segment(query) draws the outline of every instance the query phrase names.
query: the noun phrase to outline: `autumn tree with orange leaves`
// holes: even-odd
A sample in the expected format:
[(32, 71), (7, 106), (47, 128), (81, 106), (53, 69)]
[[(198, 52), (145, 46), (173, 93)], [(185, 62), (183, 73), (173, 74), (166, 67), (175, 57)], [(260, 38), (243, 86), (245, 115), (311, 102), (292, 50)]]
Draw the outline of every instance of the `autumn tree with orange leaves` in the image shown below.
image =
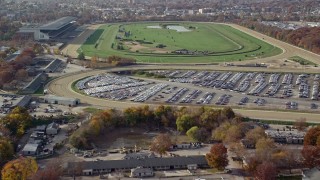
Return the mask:
[(25, 180), (32, 177), (36, 172), (37, 172), (38, 168), (37, 162), (33, 158), (29, 157), (19, 157), (19, 158), (8, 162), (8, 163), (5, 164), (1, 172), (3, 180)]
[(304, 138), (304, 146), (301, 152), (302, 155), (304, 159), (304, 163), (307, 167), (311, 168), (315, 167), (320, 166), (320, 126), (315, 127), (311, 128), (307, 131), (307, 132)]
[(276, 180), (277, 172), (276, 167), (273, 163), (269, 162), (263, 162), (263, 163), (257, 166), (256, 171), (254, 177), (255, 175), (255, 179), (260, 180)]
[(169, 149), (172, 144), (170, 137), (168, 134), (159, 134), (159, 135), (155, 137), (150, 147), (150, 150), (154, 152), (159, 154), (161, 156), (166, 154), (166, 153)]
[(210, 167), (215, 168), (216, 168), (219, 170), (223, 170), (228, 165), (229, 161), (228, 162), (227, 148), (221, 143), (217, 144), (214, 144), (211, 148), (210, 152), (206, 154), (206, 159)]

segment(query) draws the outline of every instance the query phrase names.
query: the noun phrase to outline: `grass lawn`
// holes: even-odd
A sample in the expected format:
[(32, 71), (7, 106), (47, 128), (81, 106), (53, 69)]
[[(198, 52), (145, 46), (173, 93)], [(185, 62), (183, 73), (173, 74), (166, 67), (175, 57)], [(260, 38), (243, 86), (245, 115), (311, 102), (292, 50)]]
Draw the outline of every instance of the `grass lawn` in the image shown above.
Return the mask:
[(84, 109), (83, 110), (83, 111), (89, 113), (93, 114), (98, 113), (103, 111), (103, 110), (95, 108), (89, 107)]
[(292, 57), (291, 57), (288, 59), (299, 63), (302, 65), (318, 65), (310, 61), (299, 56), (294, 56)]
[[(191, 32), (180, 32), (163, 28), (161, 29), (152, 29), (147, 26), (157, 26), (162, 24), (153, 22), (153, 23), (112, 24), (107, 25), (103, 25), (92, 35), (91, 35), (78, 51), (83, 51), (86, 56), (93, 56), (106, 57), (112, 55), (116, 55), (135, 58), (140, 62), (169, 63), (209, 63), (229, 61), (238, 61), (276, 55), (281, 53), (282, 50), (267, 43), (226, 25), (217, 24), (201, 23), (175, 22), (174, 24), (185, 27), (187, 29), (191, 26), (196, 28), (189, 31)], [(192, 51), (207, 51), (208, 54), (185, 55), (172, 53), (174, 50), (186, 49)], [(124, 50), (118, 50), (118, 45), (122, 46)], [(156, 48), (161, 44), (166, 46), (162, 48)], [(131, 32), (125, 37), (125, 32)], [(115, 37), (123, 38), (120, 40)]]

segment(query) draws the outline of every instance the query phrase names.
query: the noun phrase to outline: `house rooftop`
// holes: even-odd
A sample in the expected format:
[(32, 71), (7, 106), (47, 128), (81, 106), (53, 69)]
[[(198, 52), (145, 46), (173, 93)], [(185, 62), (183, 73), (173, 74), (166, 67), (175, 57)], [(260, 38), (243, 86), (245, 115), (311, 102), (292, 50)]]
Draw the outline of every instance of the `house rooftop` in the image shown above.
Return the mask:
[(37, 151), (39, 145), (37, 144), (33, 144), (29, 143), (25, 145), (22, 151), (26, 151), (33, 152)]

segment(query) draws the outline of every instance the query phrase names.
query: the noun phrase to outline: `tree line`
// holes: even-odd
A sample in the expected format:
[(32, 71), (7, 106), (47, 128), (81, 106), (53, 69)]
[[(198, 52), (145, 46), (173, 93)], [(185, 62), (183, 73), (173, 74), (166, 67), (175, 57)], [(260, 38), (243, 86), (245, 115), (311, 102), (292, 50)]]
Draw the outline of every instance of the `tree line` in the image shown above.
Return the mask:
[[(320, 127), (311, 128), (307, 133), (304, 140), (304, 146), (302, 151), (296, 151), (276, 144), (273, 139), (269, 138), (265, 133), (264, 127), (252, 122), (248, 122), (242, 117), (234, 113), (232, 109), (228, 107), (221, 109), (216, 109), (209, 107), (204, 107), (196, 108), (163, 106), (163, 105), (153, 108), (147, 106), (131, 107), (121, 111), (110, 109), (102, 111), (93, 115), (89, 121), (78, 129), (70, 138), (70, 143), (75, 147), (81, 149), (88, 149), (92, 148), (90, 143), (98, 136), (107, 134), (118, 127), (145, 127), (149, 129), (157, 129), (167, 127), (172, 127), (196, 141), (203, 142), (207, 142), (213, 140), (224, 144), (217, 144), (207, 155), (207, 159), (210, 166), (222, 170), (228, 163), (226, 156), (226, 148), (222, 145), (227, 145), (229, 150), (233, 152), (245, 162), (244, 167), (248, 173), (260, 179), (275, 179), (279, 169), (290, 169), (305, 167), (314, 167), (320, 165), (320, 157), (319, 153), (320, 141)], [(161, 134), (152, 141), (150, 149), (162, 156), (167, 152), (172, 144), (169, 134)], [(242, 143), (243, 138), (253, 144), (255, 149), (253, 153), (245, 148)], [(302, 121), (294, 124), (298, 130), (305, 130), (306, 124)], [(217, 155), (213, 152), (219, 152)]]
[(34, 44), (31, 48), (27, 48), (22, 51), (13, 61), (4, 61), (4, 60), (7, 56), (7, 54), (11, 54), (17, 50), (15, 48), (11, 48), (9, 49), (5, 52), (0, 53), (0, 59), (3, 61), (0, 61), (0, 87), (2, 87), (6, 84), (10, 84), (11, 87), (15, 88), (18, 83), (18, 81), (22, 81), (27, 79), (29, 76), (28, 72), (26, 71), (26, 67), (32, 64), (33, 58), (35, 58), (37, 53), (41, 53), (44, 49), (38, 44)]
[(79, 128), (70, 138), (70, 144), (79, 149), (86, 149), (91, 148), (90, 141), (100, 135), (104, 135), (117, 127), (128, 127), (143, 126), (149, 129), (157, 129), (165, 127), (173, 127), (183, 133), (187, 133), (190, 137), (196, 141), (206, 142), (211, 139), (211, 131), (219, 127), (224, 122), (236, 122), (241, 121), (242, 117), (235, 114), (231, 108), (217, 109), (204, 107), (193, 109), (195, 108), (180, 107), (182, 108), (161, 105), (155, 108), (151, 108), (147, 106), (131, 107), (121, 111), (110, 109), (94, 114), (91, 118), (89, 122)]
[(256, 21), (250, 21), (247, 20), (243, 21), (238, 21), (237, 23), (243, 26), (262, 33), (277, 39), (291, 44), (302, 48), (313, 52), (319, 54), (320, 54), (320, 37), (319, 35), (320, 31), (320, 27), (304, 27), (294, 30), (287, 30), (276, 27), (268, 26)]

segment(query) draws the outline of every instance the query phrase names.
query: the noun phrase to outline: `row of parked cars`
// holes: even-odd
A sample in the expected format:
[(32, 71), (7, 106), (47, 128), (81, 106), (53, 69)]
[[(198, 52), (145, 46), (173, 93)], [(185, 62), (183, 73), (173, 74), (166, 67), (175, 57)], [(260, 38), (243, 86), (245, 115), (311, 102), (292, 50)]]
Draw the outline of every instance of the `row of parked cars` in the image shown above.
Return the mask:
[(215, 93), (212, 93), (206, 92), (203, 97), (199, 99), (196, 103), (199, 104), (209, 104), (215, 95)]
[(151, 87), (142, 93), (141, 93), (137, 96), (132, 99), (131, 100), (131, 101), (138, 102), (144, 102), (156, 94), (164, 89), (168, 86), (168, 84), (160, 83), (161, 84), (157, 84)]
[(98, 87), (90, 88), (84, 90), (84, 92), (88, 95), (94, 95), (98, 93), (100, 93), (116, 91), (120, 90), (134, 87), (145, 86), (151, 84), (150, 82), (135, 82), (133, 83), (117, 85), (110, 85)]
[(232, 95), (223, 94), (223, 95), (219, 97), (217, 102), (214, 104), (219, 105), (226, 105), (230, 102), (229, 101), (232, 96)]
[(110, 85), (116, 85), (127, 84), (132, 83), (139, 82), (139, 80), (133, 79), (126, 76), (121, 76), (108, 73), (106, 74), (105, 74), (97, 76), (93, 79), (88, 82), (87, 85), (89, 88), (93, 88), (98, 87)]
[(164, 102), (168, 103), (173, 103), (177, 101), (188, 91), (190, 90), (187, 88), (181, 88), (179, 89), (178, 89), (176, 93), (175, 93)]
[(314, 100), (318, 100), (319, 96), (319, 81), (314, 81), (312, 89), (311, 99)]
[(192, 92), (187, 95), (182, 99), (181, 99), (180, 103), (190, 103), (199, 96), (202, 92), (201, 90), (193, 90)]
[(108, 93), (99, 93), (94, 95), (95, 97), (104, 98), (115, 100), (121, 100), (129, 98), (137, 95), (141, 92), (146, 90), (147, 88), (144, 86), (140, 86), (142, 87), (133, 87), (125, 89), (118, 90), (116, 91), (112, 91)]

